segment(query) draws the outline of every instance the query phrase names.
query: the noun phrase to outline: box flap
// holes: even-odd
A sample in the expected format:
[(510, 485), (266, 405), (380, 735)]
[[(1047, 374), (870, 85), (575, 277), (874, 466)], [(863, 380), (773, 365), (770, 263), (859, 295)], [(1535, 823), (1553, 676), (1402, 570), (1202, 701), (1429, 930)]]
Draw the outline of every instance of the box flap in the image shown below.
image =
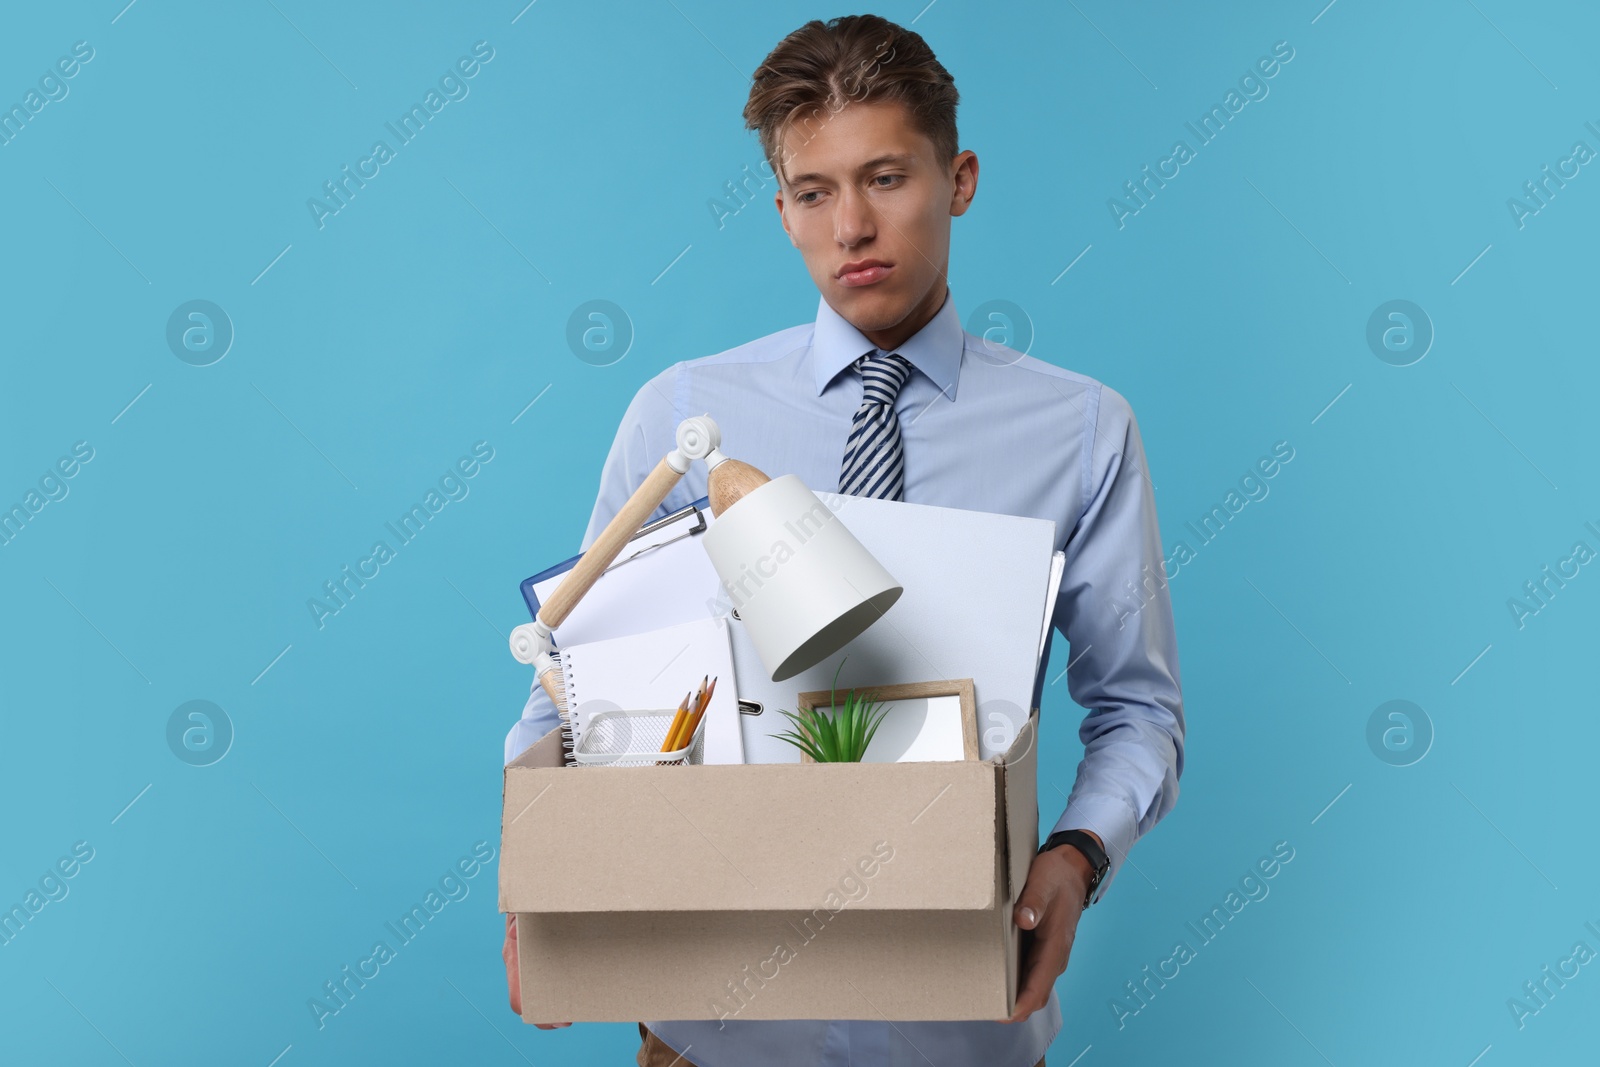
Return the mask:
[(1039, 711), (1036, 707), (1030, 713), (1028, 721), (1000, 760), (1002, 767), (1007, 848), (1008, 899), (1012, 904), (1019, 898), (1039, 845), (1039, 824), (1037, 800), (1037, 770), (1036, 766)]
[(560, 766), (560, 744), (553, 731), (505, 768), (499, 910), (529, 913), (815, 909), (847, 903), (851, 909), (990, 909), (1001, 891), (998, 857), (1004, 853), (999, 760), (877, 764), (779, 764), (572, 768)]
[[(989, 1020), (1009, 1016), (1016, 1004), (999, 911), (857, 912), (852, 905), (833, 914), (746, 911), (715, 914), (700, 912), (522, 915), (517, 924), (523, 1017), (529, 1023), (696, 1019), (713, 1021), (843, 1019), (934, 1021)], [(919, 1065), (925, 1061), (906, 1049)]]

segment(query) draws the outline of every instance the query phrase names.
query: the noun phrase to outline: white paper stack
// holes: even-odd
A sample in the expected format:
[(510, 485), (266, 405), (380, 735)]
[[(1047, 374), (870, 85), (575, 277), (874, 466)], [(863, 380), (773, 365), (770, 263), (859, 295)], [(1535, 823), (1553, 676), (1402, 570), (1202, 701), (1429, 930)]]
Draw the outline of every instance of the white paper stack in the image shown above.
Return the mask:
[(803, 691), (830, 690), (838, 670), (837, 688), (889, 685), (968, 677), (974, 680), (980, 754), (984, 759), (1004, 752), (1028, 717), (1039, 660), (1048, 630), (1047, 601), (1054, 601), (1050, 582), (1056, 523), (1049, 520), (820, 492), (816, 494), (906, 589), (897, 603), (859, 637), (820, 664), (780, 683), (773, 683), (739, 621), (729, 621), (740, 698), (762, 703), (762, 714), (742, 717), (746, 763), (799, 762), (799, 750), (775, 735), (793, 727), (777, 709), (796, 711), (796, 696)]

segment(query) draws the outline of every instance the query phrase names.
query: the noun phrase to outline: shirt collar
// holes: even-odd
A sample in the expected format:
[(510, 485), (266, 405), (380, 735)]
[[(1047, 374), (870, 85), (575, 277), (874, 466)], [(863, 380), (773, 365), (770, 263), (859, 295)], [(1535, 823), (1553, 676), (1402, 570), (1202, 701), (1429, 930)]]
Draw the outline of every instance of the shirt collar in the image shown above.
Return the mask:
[[(954, 401), (966, 337), (948, 287), (945, 299), (936, 315), (921, 329), (896, 350), (935, 384), (948, 399)], [(819, 307), (813, 334), (811, 358), (814, 366), (817, 395), (821, 395), (834, 378), (859, 358), (877, 348), (856, 327), (837, 313), (824, 298), (819, 298)]]

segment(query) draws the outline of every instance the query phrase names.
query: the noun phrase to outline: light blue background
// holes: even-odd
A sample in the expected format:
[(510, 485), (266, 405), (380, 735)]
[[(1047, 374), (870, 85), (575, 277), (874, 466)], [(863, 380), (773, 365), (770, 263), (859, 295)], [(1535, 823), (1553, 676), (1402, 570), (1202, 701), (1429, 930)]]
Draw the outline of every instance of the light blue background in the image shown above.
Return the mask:
[[(0, 103), (18, 102), (57, 58), (87, 39), (95, 57), (0, 153), (6, 236), (1, 281), (0, 505), (14, 504), (80, 439), (95, 456), (1, 553), (0, 904), (11, 905), (81, 839), (96, 855), (0, 954), (4, 1059), (69, 1063), (631, 1062), (639, 1034), (627, 1023), (537, 1032), (507, 1011), (492, 864), (321, 1031), (306, 1004), (480, 840), (498, 846), (501, 744), (531, 681), (504, 638), (525, 617), (517, 580), (577, 549), (617, 418), (640, 383), (661, 369), (812, 318), (818, 296), (763, 194), (719, 229), (707, 203), (762, 156), (740, 119), (749, 72), (790, 29), (849, 9), (668, 0), (621, 4), (340, 5), (99, 0), (8, 9), (0, 33)], [(988, 299), (1014, 302), (1033, 325), (1032, 354), (1101, 379), (1129, 397), (1140, 420), (1169, 547), (1280, 440), (1296, 457), (1172, 582), (1190, 731), (1181, 800), (1084, 923), (1060, 991), (1067, 1020), (1050, 1063), (1449, 1064), (1569, 1063), (1596, 1041), (1600, 964), (1587, 966), (1520, 1030), (1505, 1003), (1600, 925), (1600, 865), (1593, 848), (1597, 567), (1586, 567), (1519, 630), (1506, 602), (1581, 539), (1600, 550), (1600, 479), (1594, 470), (1596, 165), (1588, 166), (1519, 230), (1506, 202), (1600, 123), (1594, 14), (1575, 3), (1117, 5), (1093, 2), (994, 6), (943, 0), (877, 9), (924, 34), (961, 88), (960, 139), (982, 162), (974, 209), (955, 223), (951, 287), (964, 318)], [(305, 204), (481, 39), (495, 58), (320, 231)], [(480, 440), (495, 458), (321, 630), (305, 605)], [(1295, 58), (1121, 230), (1105, 204), (1283, 39)], [(1281, 840), (1296, 850), (1269, 888), (1120, 1030), (1108, 1005)], [(1057, 681), (1045, 688), (1040, 814), (1052, 823), (1075, 773), (1078, 713)], [(1368, 315), (1391, 298), (1419, 303), (1437, 332), (1427, 357), (1405, 368), (1379, 361), (1364, 340)], [(166, 346), (167, 317), (192, 298), (224, 307), (237, 336), (220, 363), (191, 367)], [(623, 306), (637, 334), (625, 359), (595, 367), (567, 347), (567, 316), (597, 297)], [(222, 761), (194, 768), (167, 748), (167, 719), (192, 698), (220, 704), (237, 733)], [(1391, 767), (1367, 746), (1367, 719), (1391, 698), (1418, 703), (1437, 734), (1420, 763)]]

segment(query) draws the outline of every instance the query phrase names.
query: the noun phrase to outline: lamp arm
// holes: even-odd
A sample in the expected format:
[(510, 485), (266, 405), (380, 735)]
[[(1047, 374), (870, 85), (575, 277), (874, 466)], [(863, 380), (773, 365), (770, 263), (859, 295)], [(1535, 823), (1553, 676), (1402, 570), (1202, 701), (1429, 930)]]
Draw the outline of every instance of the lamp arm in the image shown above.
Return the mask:
[(662, 459), (609, 522), (539, 610), (534, 622), (516, 627), (509, 638), (512, 654), (519, 662), (535, 664), (539, 681), (553, 702), (560, 706), (554, 690), (553, 631), (559, 627), (683, 476), (693, 459), (705, 459), (712, 468), (727, 459), (719, 450), (720, 430), (708, 414), (682, 420), (676, 431), (676, 447)]

